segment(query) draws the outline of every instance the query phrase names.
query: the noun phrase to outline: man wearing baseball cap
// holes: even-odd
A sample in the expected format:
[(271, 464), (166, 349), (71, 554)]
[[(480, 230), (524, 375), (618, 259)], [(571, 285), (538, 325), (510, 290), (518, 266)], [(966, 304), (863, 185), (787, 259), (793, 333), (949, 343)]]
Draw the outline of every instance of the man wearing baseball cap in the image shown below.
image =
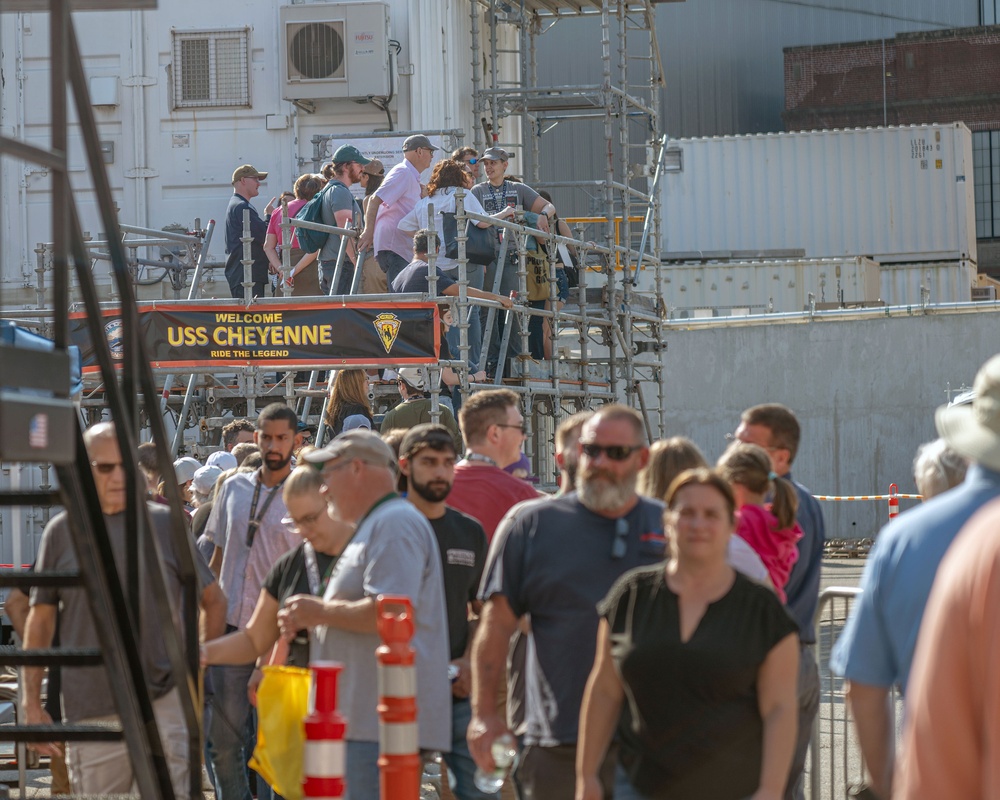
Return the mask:
[(345, 664), (340, 680), (341, 711), (350, 721), (346, 735), (346, 777), (351, 799), (379, 797), (379, 740), (377, 667), (375, 653), (381, 642), (376, 629), (378, 595), (407, 596), (413, 605), (415, 628), (411, 643), (416, 655), (416, 701), (419, 709), (417, 746), (423, 750), (449, 751), (451, 746), (451, 709), (448, 670), (449, 647), (441, 562), (435, 536), (425, 516), (396, 493), (396, 458), (390, 447), (371, 431), (357, 429), (343, 433), (324, 448), (307, 453), (303, 459), (321, 471), (329, 516), (355, 526), (355, 533), (340, 554), (321, 599), (309, 594), (288, 597), (278, 619), (283, 633), (318, 627), (312, 657), (316, 660), (334, 660)]
[(449, 628), (452, 730), (452, 752), (445, 755), (445, 761), (456, 779), (454, 794), (459, 800), (488, 800), (496, 795), (481, 793), (474, 784), (475, 765), (469, 752), (466, 736), (470, 715), (471, 669), (470, 656), (473, 627), (470, 623), (470, 613), (477, 615), (481, 606), (476, 596), (487, 554), (487, 540), (482, 525), (472, 517), (446, 506), (446, 500), (452, 488), (457, 453), (451, 432), (441, 425), (421, 424), (409, 429), (400, 445), (399, 469), (407, 478), (407, 499), (426, 516), (435, 533), (442, 563), (446, 608)]
[(225, 272), (232, 298), (244, 298), (243, 279), (243, 222), (244, 210), (249, 209), (250, 213), (251, 252), (253, 260), (251, 275), (253, 283), (252, 297), (264, 297), (270, 265), (263, 247), (267, 229), (267, 221), (277, 201), (273, 196), (265, 208), (265, 216), (262, 220), (250, 200), (259, 194), (260, 183), (267, 178), (268, 173), (259, 171), (253, 165), (245, 164), (234, 169), (232, 177), (234, 192), (227, 209), (225, 230), (227, 258)]
[[(426, 367), (404, 367), (397, 370), (397, 385), (402, 401), (386, 413), (381, 426), (382, 433), (399, 428), (408, 429), (419, 424), (431, 422), (431, 402), (428, 371)], [(462, 440), (458, 424), (450, 409), (443, 405), (439, 407), (440, 421), (452, 434), (455, 448), (460, 448)]]
[[(334, 152), (331, 164), (324, 168), (324, 176), (328, 178), (328, 184), (323, 190), (321, 207), (323, 224), (348, 229), (360, 221), (361, 209), (348, 187), (360, 181), (363, 168), (371, 163), (354, 145), (344, 144)], [(329, 294), (341, 242), (341, 236), (331, 233), (319, 253), (321, 276), (321, 288), (324, 294)], [(348, 294), (352, 285), (356, 252), (354, 241), (349, 239), (339, 282), (333, 294)]]
[[(506, 175), (510, 154), (502, 148), (495, 146), (485, 150), (479, 160), (482, 164), (486, 174), (487, 180), (474, 186), (470, 191), (481, 202), (487, 214), (494, 215), (506, 206), (519, 206), (525, 211), (538, 215), (528, 219), (529, 224), (533, 223), (541, 231), (547, 233), (549, 229), (549, 221), (555, 213), (555, 207), (525, 183), (508, 180)], [(508, 243), (504, 264), (491, 263), (486, 269), (484, 287), (488, 291), (496, 291), (504, 297), (517, 290), (518, 251), (514, 243)], [(520, 337), (516, 329), (511, 332), (506, 362), (497, 366), (500, 356), (500, 346), (505, 319), (503, 314), (496, 314), (490, 341), (490, 351), (481, 362), (489, 375), (494, 376), (494, 369), (503, 371), (510, 360), (520, 353)], [(497, 254), (501, 248), (503, 229), (498, 227), (494, 229), (498, 239)], [(515, 314), (512, 319), (515, 326), (520, 325)]]
[(437, 148), (423, 133), (406, 138), (403, 145), (403, 160), (390, 170), (368, 204), (365, 214), (365, 224), (359, 245), (361, 249), (371, 251), (372, 246), (379, 265), (386, 274), (387, 282), (390, 286), (395, 278), (410, 262), (413, 238), (398, 228), (403, 217), (412, 210), (421, 196), (420, 174), (431, 165)]
[(971, 461), (964, 483), (901, 514), (880, 531), (867, 560), (861, 582), (862, 591), (832, 652), (831, 671), (849, 680), (848, 697), (875, 797), (889, 798), (892, 792), (894, 726), (888, 700), (891, 687), (899, 685), (905, 696), (918, 633), (926, 605), (940, 562), (963, 526), (975, 512), (1000, 495), (1000, 356), (994, 356), (981, 367), (974, 382), (975, 398), (971, 406), (940, 407), (934, 419), (939, 433), (954, 450)]

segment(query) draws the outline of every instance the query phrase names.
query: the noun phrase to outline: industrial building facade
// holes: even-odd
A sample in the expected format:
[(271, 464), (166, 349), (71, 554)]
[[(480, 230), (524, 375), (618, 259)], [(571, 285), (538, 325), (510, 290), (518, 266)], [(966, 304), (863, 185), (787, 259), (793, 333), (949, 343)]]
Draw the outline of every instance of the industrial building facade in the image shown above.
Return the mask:
[[(973, 132), (973, 174), (980, 270), (996, 273), (1000, 268), (1000, 24), (925, 32), (899, 34), (892, 39), (790, 48), (785, 49), (785, 127), (790, 131), (963, 121)], [(996, 19), (996, 7), (991, 3), (989, 18)]]

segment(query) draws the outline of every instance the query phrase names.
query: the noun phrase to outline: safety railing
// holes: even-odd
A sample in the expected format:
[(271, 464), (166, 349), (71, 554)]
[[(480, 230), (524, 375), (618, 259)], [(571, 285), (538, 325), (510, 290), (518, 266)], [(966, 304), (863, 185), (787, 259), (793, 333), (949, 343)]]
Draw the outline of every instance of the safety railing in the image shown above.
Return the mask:
[[(815, 617), (816, 641), (814, 652), (819, 671), (819, 707), (813, 724), (808, 769), (809, 797), (813, 800), (830, 800), (847, 797), (849, 789), (864, 784), (866, 775), (856, 731), (847, 700), (846, 680), (834, 675), (830, 669), (830, 654), (862, 589), (855, 587), (829, 587), (821, 592)], [(898, 707), (901, 701), (897, 692), (893, 690), (890, 695), (894, 730), (901, 715)]]
[(863, 771), (858, 743), (847, 703), (845, 681), (833, 675), (829, 668), (832, 648), (844, 625), (860, 589), (853, 587), (830, 587), (821, 592), (815, 618), (816, 640), (815, 659), (819, 669), (819, 706), (814, 722), (810, 747), (809, 780), (811, 800), (831, 800), (835, 798), (846, 798), (849, 786), (862, 783)]

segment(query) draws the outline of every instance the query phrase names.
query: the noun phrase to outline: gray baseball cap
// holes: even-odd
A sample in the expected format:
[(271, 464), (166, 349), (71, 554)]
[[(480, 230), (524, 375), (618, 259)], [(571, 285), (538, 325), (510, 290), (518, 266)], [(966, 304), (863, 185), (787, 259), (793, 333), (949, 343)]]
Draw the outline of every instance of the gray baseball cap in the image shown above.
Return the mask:
[(403, 151), (408, 152), (423, 148), (427, 148), (433, 151), (440, 149), (432, 144), (427, 136), (422, 134), (417, 134), (407, 137), (403, 144)]

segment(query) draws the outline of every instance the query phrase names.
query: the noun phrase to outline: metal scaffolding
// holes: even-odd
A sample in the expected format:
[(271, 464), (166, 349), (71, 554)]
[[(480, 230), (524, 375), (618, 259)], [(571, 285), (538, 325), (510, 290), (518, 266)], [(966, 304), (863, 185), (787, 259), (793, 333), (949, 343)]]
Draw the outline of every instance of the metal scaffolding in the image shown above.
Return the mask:
[[(655, 7), (652, 0), (519, 0), (472, 0), (470, 6), (476, 147), (521, 147), (524, 179), (532, 186), (597, 191), (602, 195), (604, 252), (615, 257), (581, 269), (577, 316), (555, 313), (552, 323), (565, 333), (559, 344), (566, 356), (543, 367), (521, 359), (520, 384), (527, 406), (543, 415), (548, 405), (555, 416), (575, 410), (579, 398), (569, 385), (581, 386), (584, 403), (590, 398), (588, 370), (598, 363), (608, 385), (608, 394), (642, 410), (650, 438), (664, 435), (661, 324), (662, 307), (659, 256), (646, 254), (648, 244), (659, 241), (659, 204), (657, 186), (666, 140), (660, 133), (660, 98), (663, 76), (655, 26)], [(562, 19), (582, 16), (600, 17), (602, 82), (594, 85), (538, 86), (536, 55), (540, 37)], [(603, 119), (603, 150), (590, 163), (604, 163), (603, 179), (557, 181), (544, 174), (540, 164), (539, 141), (547, 123)], [(653, 293), (639, 296), (635, 290), (638, 271), (654, 269)], [(519, 81), (502, 81), (501, 61), (514, 58), (518, 63)], [(564, 348), (566, 334), (575, 337), (579, 348)], [(641, 231), (632, 227), (636, 218), (644, 220)]]

